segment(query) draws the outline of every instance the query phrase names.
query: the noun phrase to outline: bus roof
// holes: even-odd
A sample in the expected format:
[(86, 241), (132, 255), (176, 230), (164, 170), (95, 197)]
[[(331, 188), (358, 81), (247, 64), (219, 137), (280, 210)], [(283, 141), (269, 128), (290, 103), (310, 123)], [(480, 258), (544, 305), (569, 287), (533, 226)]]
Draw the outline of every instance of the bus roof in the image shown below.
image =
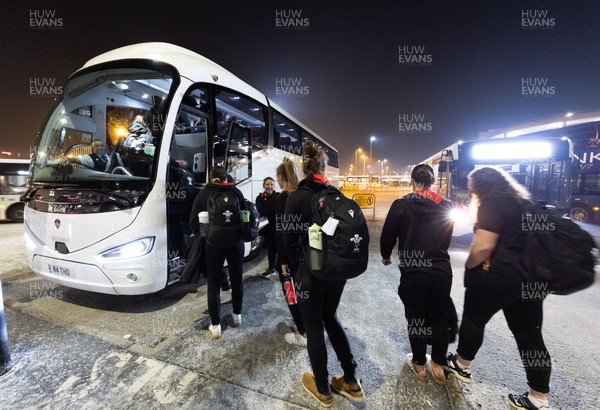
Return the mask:
[(600, 111), (592, 111), (594, 112), (571, 113), (540, 119), (502, 129), (495, 129), (480, 133), (479, 139), (509, 138), (524, 135), (557, 129), (566, 128), (572, 126), (596, 122), (600, 122)]
[(315, 133), (272, 101), (262, 93), (243, 81), (220, 65), (197, 53), (179, 46), (163, 42), (149, 42), (125, 46), (104, 53), (89, 60), (79, 71), (98, 64), (119, 60), (132, 59), (147, 59), (159, 61), (172, 65), (178, 70), (180, 75), (189, 79), (194, 82), (202, 82), (220, 85), (241, 92), (265, 105), (270, 105), (275, 109), (291, 119), (307, 131), (317, 136), (332, 149), (338, 150)]

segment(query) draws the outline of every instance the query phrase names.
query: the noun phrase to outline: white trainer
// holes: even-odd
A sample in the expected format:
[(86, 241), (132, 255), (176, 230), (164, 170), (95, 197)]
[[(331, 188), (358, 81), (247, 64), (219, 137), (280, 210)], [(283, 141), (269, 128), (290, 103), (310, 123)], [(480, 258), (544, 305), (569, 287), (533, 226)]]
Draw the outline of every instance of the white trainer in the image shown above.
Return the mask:
[(292, 345), (302, 347), (307, 347), (307, 338), (299, 333), (295, 332), (290, 332), (292, 333), (286, 333), (284, 337), (286, 342)]
[(232, 326), (235, 327), (239, 327), (241, 324), (242, 323), (241, 314), (236, 314), (232, 313), (232, 317), (233, 321)]
[(211, 338), (213, 339), (217, 339), (221, 337), (221, 328), (220, 324), (213, 326), (211, 323), (208, 328), (211, 334)]

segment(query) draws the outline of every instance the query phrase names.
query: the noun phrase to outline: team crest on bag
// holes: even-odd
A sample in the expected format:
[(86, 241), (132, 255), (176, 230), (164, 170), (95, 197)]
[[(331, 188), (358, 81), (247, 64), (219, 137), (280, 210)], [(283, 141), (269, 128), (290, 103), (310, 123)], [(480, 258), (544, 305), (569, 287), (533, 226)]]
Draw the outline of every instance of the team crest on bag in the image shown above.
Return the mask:
[(350, 239), (350, 241), (354, 243), (354, 247), (353, 252), (360, 252), (360, 243), (362, 239), (362, 237), (357, 234), (355, 234), (353, 238)]
[(242, 238), (242, 226), (240, 202), (236, 193), (228, 190), (213, 191), (209, 196), (207, 205), (209, 216), (209, 224), (207, 236), (207, 241), (210, 245), (218, 247), (228, 246), (241, 240)]

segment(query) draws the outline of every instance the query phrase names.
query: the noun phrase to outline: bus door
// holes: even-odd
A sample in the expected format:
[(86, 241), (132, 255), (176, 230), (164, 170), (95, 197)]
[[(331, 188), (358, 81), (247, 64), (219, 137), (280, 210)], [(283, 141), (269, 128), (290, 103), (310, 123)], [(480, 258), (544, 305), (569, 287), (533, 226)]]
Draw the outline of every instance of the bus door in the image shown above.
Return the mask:
[[(180, 262), (189, 243), (190, 230), (189, 219), (192, 205), (199, 186), (206, 183), (208, 178), (207, 155), (208, 137), (211, 123), (210, 108), (207, 90), (204, 86), (191, 86), (185, 96), (179, 108), (172, 136), (169, 154), (169, 164), (167, 168), (166, 187), (166, 193), (169, 275), (178, 274), (182, 266)], [(174, 278), (169, 277), (169, 281)]]
[(533, 163), (533, 174), (532, 183), (529, 188), (534, 200), (549, 205), (556, 207), (557, 210), (565, 210), (567, 207), (567, 190), (565, 186), (565, 165), (564, 161), (549, 162)]

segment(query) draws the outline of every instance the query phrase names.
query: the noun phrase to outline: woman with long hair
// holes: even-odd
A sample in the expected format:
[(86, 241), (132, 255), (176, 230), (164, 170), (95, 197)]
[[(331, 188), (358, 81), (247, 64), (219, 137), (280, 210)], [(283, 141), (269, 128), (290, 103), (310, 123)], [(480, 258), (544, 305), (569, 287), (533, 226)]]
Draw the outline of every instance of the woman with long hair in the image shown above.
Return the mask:
[[(296, 191), (299, 184), (294, 163), (286, 156), (276, 170), (276, 177), (282, 191), (277, 198), (276, 202), (275, 213), (276, 226), (275, 226), (277, 249), (276, 263), (283, 292), (286, 295), (284, 284), (291, 277), (293, 281), (297, 280), (297, 265), (291, 265), (289, 259), (286, 255), (283, 243), (283, 227), (289, 227), (290, 221), (286, 221), (284, 214), (286, 204), (289, 194)], [(289, 325), (293, 331), (284, 336), (287, 343), (298, 346), (307, 347), (307, 341), (304, 323), (299, 305), (297, 304), (287, 304), (294, 322)]]
[[(309, 140), (303, 144), (303, 171), (306, 177), (299, 183), (299, 189), (289, 195), (285, 209), (285, 217), (296, 222), (291, 226), (303, 228), (286, 230), (284, 234), (284, 243), (286, 255), (291, 265), (298, 265), (297, 279), (298, 300), (304, 321), (307, 339), (307, 347), (310, 361), (313, 372), (305, 372), (302, 378), (302, 383), (306, 391), (325, 407), (331, 407), (333, 400), (331, 390), (355, 401), (364, 401), (365, 396), (359, 381), (355, 374), (356, 365), (344, 328), (335, 315), (343, 292), (346, 281), (327, 281), (317, 278), (310, 273), (301, 252), (299, 256), (296, 251), (297, 247), (308, 248), (308, 234), (307, 230), (312, 218), (311, 202), (313, 194), (326, 189), (329, 183), (325, 175), (327, 156), (321, 149), (315, 146), (314, 142)], [(327, 363), (327, 351), (324, 338), (325, 329), (344, 372), (344, 376), (334, 376), (329, 385)]]
[(519, 395), (509, 394), (509, 403), (513, 409), (550, 409), (548, 402), (549, 382), (551, 371), (551, 360), (542, 336), (543, 304), (546, 292), (538, 292), (532, 297), (530, 292), (523, 292), (525, 284), (514, 265), (522, 253), (523, 234), (521, 205), (529, 201), (530, 194), (505, 171), (492, 167), (485, 167), (471, 172), (468, 177), (468, 183), (477, 207), (477, 219), (474, 238), (466, 263), (464, 312), (459, 333), (457, 354), (448, 354), (446, 369), (455, 374), (458, 379), (469, 384), (472, 380), (470, 366), (482, 344), (485, 326), (495, 313), (502, 309), (508, 325), (516, 341), (525, 369), (530, 391)]
[[(410, 343), (412, 352), (405, 357), (405, 363), (420, 381), (424, 382), (428, 380), (427, 369), (438, 384), (445, 384), (444, 366), (446, 362), (448, 342), (447, 311), (449, 307), (452, 273), (448, 251), (452, 235), (453, 223), (448, 215), (452, 207), (449, 202), (430, 190), (431, 186), (435, 181), (434, 171), (429, 165), (419, 164), (412, 170), (411, 179), (413, 192), (393, 202), (383, 227), (380, 242), (382, 262), (386, 266), (391, 264), (391, 253), (397, 241), (401, 277), (398, 293), (404, 305)], [(431, 360), (426, 355), (428, 337), (431, 337), (432, 351)]]

